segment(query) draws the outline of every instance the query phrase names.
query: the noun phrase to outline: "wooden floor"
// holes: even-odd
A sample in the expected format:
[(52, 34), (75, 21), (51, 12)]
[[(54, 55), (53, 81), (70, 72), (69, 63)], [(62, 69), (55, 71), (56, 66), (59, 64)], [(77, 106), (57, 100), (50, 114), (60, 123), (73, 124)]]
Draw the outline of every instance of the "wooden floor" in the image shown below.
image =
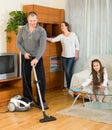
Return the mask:
[(53, 121), (44, 123), (40, 123), (39, 120), (43, 118), (43, 116), (42, 112), (39, 108), (33, 107), (28, 111), (26, 112), (12, 112), (1, 113), (1, 112), (5, 112), (7, 110), (7, 106), (0, 107), (0, 126), (0, 130), (112, 130), (112, 125), (97, 122), (79, 118), (69, 116), (65, 116), (60, 114), (57, 114), (56, 112), (67, 107), (71, 105), (73, 101), (73, 97), (70, 95), (69, 95), (67, 91), (63, 91), (62, 89), (56, 89), (58, 90), (47, 91), (46, 94), (46, 98), (49, 109), (45, 111), (48, 116), (54, 116), (58, 119), (55, 121)]

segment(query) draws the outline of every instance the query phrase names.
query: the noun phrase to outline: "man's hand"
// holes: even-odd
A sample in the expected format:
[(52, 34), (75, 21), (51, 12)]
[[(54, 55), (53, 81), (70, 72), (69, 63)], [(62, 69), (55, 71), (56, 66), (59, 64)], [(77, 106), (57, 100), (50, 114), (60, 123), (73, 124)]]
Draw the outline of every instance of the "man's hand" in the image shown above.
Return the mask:
[(24, 57), (26, 58), (24, 59), (30, 59), (31, 55), (29, 53), (25, 53)]
[(35, 66), (34, 67), (37, 65), (38, 61), (35, 57), (31, 62), (31, 66)]

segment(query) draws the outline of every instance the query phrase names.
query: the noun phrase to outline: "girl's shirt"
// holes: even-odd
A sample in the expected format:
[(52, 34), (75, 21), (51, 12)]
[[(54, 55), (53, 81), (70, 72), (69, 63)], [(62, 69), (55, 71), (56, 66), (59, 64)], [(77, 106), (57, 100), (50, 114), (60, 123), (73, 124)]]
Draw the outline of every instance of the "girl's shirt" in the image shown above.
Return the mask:
[[(101, 82), (102, 86), (103, 86), (107, 87), (108, 81), (108, 75), (105, 67), (104, 70), (104, 76), (103, 74), (104, 80), (102, 84)], [(83, 87), (83, 88), (87, 86), (91, 83), (92, 83), (93, 79), (92, 75), (90, 75), (90, 77), (86, 80), (87, 81), (81, 84)], [(98, 77), (99, 79), (99, 76)]]
[(69, 36), (65, 36), (64, 34), (61, 34), (54, 38), (52, 38), (52, 42), (59, 42), (60, 41), (62, 45), (62, 54), (61, 54), (63, 57), (70, 58), (75, 56), (75, 50), (79, 50), (79, 42), (78, 38), (74, 32), (71, 32)]

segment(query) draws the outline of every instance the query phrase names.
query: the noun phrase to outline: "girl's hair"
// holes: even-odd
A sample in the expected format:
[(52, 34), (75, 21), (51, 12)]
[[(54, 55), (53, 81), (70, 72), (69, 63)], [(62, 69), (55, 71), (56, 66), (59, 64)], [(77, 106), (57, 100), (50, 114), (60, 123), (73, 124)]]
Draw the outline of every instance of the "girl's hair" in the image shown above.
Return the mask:
[[(92, 72), (91, 72), (93, 79), (93, 85), (94, 87), (92, 88), (96, 87), (97, 89), (97, 86), (101, 84), (104, 80), (103, 73), (104, 75), (104, 68), (101, 63), (99, 59), (94, 59), (91, 63)], [(93, 65), (94, 62), (98, 62), (100, 66), (99, 75), (99, 79), (98, 77), (98, 73), (94, 70)]]
[(71, 30), (70, 27), (69, 23), (65, 21), (61, 22), (65, 24), (65, 25), (68, 29), (69, 32)]

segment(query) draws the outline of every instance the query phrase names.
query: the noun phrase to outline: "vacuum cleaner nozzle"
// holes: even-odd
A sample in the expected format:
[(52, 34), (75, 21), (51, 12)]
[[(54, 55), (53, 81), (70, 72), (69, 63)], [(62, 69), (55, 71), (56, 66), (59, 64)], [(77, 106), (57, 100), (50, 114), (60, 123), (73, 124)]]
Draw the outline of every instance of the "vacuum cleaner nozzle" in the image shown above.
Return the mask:
[(42, 123), (50, 121), (55, 121), (57, 119), (55, 117), (51, 116), (49, 116), (45, 115), (43, 119), (40, 119), (41, 124)]

